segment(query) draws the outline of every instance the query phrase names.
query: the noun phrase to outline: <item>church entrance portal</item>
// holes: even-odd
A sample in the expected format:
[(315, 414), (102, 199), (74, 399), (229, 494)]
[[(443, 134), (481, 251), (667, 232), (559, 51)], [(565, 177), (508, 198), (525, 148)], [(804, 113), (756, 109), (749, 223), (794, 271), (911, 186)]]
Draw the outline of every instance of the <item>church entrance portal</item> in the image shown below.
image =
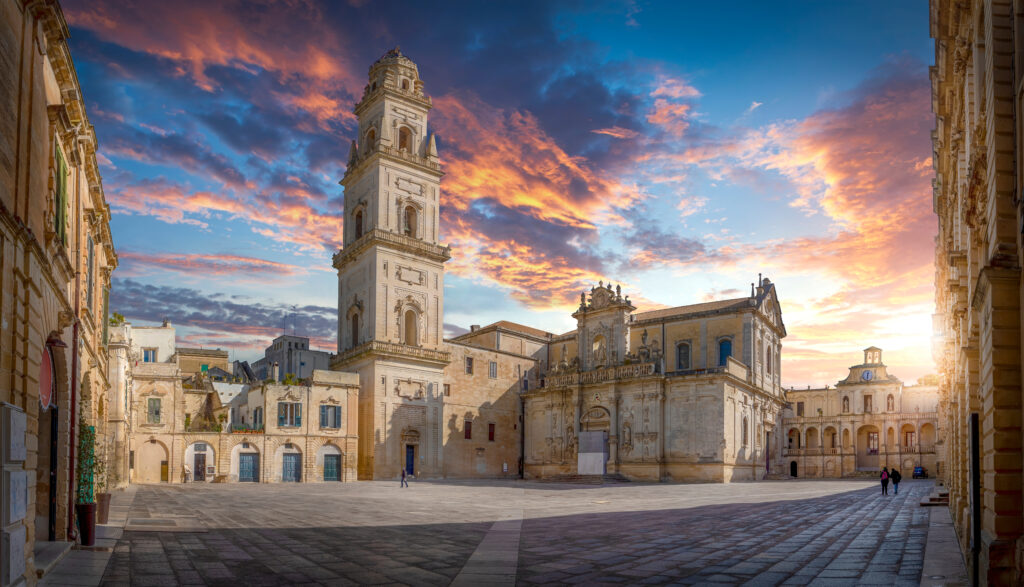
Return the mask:
[(578, 475), (603, 475), (607, 473), (607, 463), (609, 455), (608, 441), (610, 426), (610, 413), (604, 407), (596, 406), (586, 412), (581, 419), (578, 442), (577, 471)]

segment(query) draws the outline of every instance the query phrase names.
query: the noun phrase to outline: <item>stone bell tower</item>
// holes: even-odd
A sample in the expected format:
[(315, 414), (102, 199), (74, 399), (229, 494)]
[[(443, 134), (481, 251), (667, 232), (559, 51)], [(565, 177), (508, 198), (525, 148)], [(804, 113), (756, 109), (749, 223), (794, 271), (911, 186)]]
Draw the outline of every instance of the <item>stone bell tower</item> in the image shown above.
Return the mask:
[(347, 170), (341, 182), (345, 189), (343, 247), (332, 259), (338, 274), (338, 356), (331, 369), (360, 373), (359, 456), (359, 478), (393, 478), (404, 468), (424, 477), (442, 471), (441, 429), (443, 369), (451, 357), (443, 345), (444, 264), (450, 257), (449, 248), (439, 244), (440, 169), (434, 136), (428, 133), (427, 116), (433, 102), (424, 93), (416, 65), (395, 47), (370, 66), (368, 83), (354, 111), (358, 118), (358, 135), (351, 143)]

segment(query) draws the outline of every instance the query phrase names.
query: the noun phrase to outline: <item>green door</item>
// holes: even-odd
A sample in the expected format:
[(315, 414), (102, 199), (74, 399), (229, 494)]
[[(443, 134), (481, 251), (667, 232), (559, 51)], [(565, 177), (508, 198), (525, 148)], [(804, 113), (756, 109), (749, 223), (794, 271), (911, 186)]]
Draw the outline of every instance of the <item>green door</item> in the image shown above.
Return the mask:
[(341, 481), (341, 455), (324, 455), (324, 481)]

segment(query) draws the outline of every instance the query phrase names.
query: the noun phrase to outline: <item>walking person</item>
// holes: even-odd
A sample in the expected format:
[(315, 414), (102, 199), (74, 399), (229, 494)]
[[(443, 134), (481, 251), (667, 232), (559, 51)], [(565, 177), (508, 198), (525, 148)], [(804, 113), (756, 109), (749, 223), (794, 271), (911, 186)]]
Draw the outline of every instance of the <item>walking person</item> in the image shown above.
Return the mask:
[(898, 495), (898, 485), (902, 479), (902, 476), (896, 468), (893, 468), (890, 474), (890, 476), (893, 486), (894, 491), (894, 495)]
[(888, 495), (888, 486), (890, 478), (889, 473), (887, 467), (883, 467), (883, 469), (880, 475), (881, 479), (882, 495)]
[(403, 468), (401, 472), (401, 479), (400, 488), (404, 488), (403, 487), (407, 488), (408, 486), (407, 477), (407, 473), (405, 468)]

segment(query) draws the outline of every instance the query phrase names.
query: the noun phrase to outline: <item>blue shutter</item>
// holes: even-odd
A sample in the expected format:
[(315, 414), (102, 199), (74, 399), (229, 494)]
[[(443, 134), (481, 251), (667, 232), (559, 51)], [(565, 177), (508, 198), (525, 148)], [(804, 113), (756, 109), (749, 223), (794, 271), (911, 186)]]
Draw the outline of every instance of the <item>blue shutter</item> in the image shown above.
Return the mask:
[(295, 410), (295, 421), (294, 426), (301, 426), (302, 408), (302, 404), (294, 404)]
[(334, 427), (340, 429), (341, 419), (341, 407), (334, 407)]
[(285, 426), (286, 422), (286, 404), (282, 403), (278, 403), (278, 426)]
[(320, 405), (320, 427), (323, 428), (327, 427), (327, 405)]

